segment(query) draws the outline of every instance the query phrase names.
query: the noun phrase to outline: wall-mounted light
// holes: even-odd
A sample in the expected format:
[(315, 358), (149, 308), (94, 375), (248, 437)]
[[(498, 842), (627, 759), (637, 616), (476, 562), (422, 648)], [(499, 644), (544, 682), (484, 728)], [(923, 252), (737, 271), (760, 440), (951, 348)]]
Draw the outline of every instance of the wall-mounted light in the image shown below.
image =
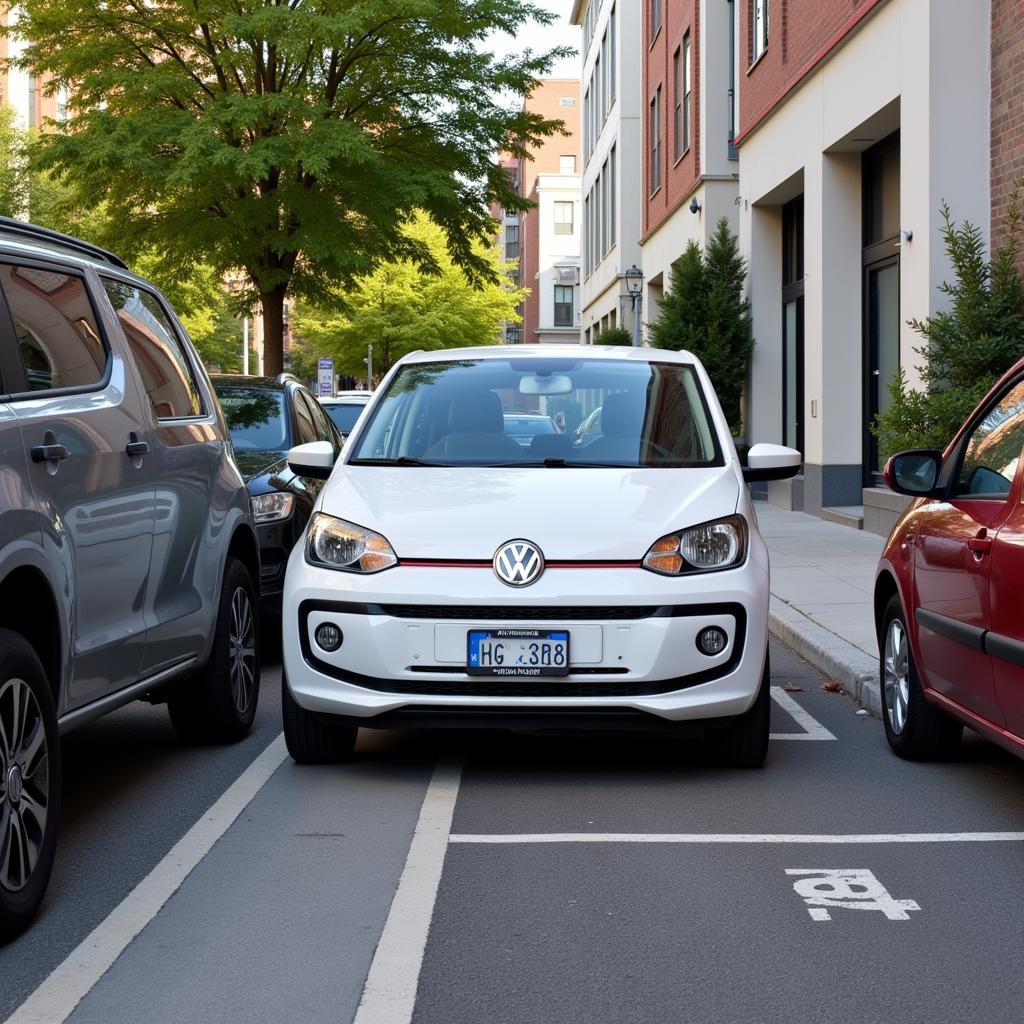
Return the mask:
[(901, 239), (903, 243), (911, 243), (913, 239), (913, 231), (908, 229), (901, 229), (900, 234)]
[(691, 200), (689, 207), (691, 213), (697, 215), (703, 206), (695, 195)]

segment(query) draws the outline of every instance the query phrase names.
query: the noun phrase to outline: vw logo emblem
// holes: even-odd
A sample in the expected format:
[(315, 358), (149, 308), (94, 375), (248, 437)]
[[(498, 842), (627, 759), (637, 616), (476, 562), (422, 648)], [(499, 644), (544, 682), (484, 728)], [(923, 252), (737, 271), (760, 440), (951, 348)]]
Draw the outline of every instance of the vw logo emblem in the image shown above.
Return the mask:
[(527, 586), (536, 581), (544, 571), (544, 558), (539, 548), (527, 540), (512, 540), (499, 548), (493, 559), (493, 567), (496, 575), (504, 583), (510, 586)]

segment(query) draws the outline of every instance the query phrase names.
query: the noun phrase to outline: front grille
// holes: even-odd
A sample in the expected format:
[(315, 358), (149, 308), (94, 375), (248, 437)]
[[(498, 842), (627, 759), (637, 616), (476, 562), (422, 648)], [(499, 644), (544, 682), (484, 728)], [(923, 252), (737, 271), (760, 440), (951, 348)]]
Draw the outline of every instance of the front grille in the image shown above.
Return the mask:
[(646, 696), (672, 692), (695, 684), (692, 679), (676, 679), (633, 683), (539, 682), (535, 680), (513, 681), (499, 678), (488, 682), (477, 680), (464, 682), (403, 680), (394, 681), (360, 678), (357, 685), (380, 692), (400, 694), (461, 697), (466, 696), (491, 697), (573, 697), (584, 698)]
[(658, 606), (523, 606), (469, 605), (407, 605), (385, 604), (379, 606), (380, 614), (403, 619), (498, 621), (514, 620), (525, 621), (550, 621), (639, 620), (657, 616), (661, 610)]

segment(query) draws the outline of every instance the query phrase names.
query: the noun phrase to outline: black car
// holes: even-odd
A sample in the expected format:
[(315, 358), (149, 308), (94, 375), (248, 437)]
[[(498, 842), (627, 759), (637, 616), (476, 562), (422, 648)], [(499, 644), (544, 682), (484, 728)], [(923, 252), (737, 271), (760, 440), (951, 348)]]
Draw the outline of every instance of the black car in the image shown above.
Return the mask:
[(313, 441), (327, 441), (340, 452), (342, 437), (314, 396), (291, 374), (283, 374), (275, 378), (234, 375), (213, 375), (212, 380), (230, 430), (236, 461), (248, 487), (260, 547), (261, 565), (261, 604), (265, 610), (278, 609), (288, 555), (304, 531), (322, 481), (296, 476), (287, 465), (287, 452), (293, 446)]

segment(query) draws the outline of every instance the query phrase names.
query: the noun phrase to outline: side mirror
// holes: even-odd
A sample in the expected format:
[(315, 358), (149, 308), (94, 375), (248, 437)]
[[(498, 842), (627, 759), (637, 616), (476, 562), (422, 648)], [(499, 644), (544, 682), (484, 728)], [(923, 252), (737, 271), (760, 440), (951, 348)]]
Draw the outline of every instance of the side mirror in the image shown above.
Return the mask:
[(898, 493), (914, 497), (930, 496), (934, 493), (940, 474), (942, 462), (942, 453), (938, 450), (918, 449), (895, 454), (888, 460), (883, 473), (885, 483), (892, 490)]
[(743, 469), (743, 475), (746, 482), (755, 482), (786, 479), (793, 477), (798, 473), (803, 461), (802, 454), (795, 449), (780, 445), (764, 443), (752, 445), (748, 453), (747, 464)]
[(288, 465), (297, 475), (315, 479), (325, 480), (329, 478), (335, 464), (336, 454), (332, 445), (325, 441), (316, 441), (299, 445), (290, 449), (287, 457)]

